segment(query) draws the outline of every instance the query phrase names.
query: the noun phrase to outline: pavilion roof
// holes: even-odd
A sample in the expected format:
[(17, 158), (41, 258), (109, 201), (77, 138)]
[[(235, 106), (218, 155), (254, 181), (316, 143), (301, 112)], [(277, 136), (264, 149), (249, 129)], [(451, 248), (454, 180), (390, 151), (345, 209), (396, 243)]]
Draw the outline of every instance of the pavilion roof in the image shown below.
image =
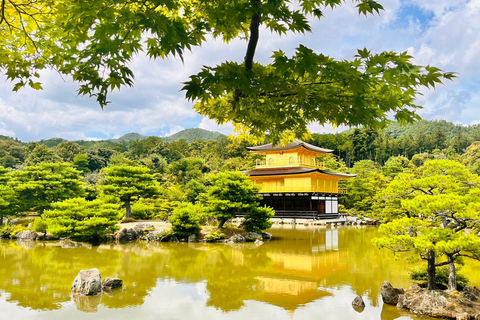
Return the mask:
[(293, 143), (286, 144), (285, 146), (279, 145), (273, 146), (273, 144), (272, 143), (251, 147), (247, 147), (248, 150), (253, 151), (261, 152), (264, 151), (278, 151), (294, 149), (301, 147), (302, 147), (308, 150), (321, 153), (331, 153), (335, 150), (321, 148), (307, 143), (297, 139), (295, 139)]
[(356, 177), (356, 174), (350, 174), (334, 172), (323, 170), (317, 168), (297, 167), (285, 167), (281, 168), (276, 168), (254, 169), (250, 170), (242, 171), (245, 175), (250, 176), (265, 176), (286, 175), (290, 175), (310, 173), (317, 172), (328, 175), (335, 176), (346, 179)]

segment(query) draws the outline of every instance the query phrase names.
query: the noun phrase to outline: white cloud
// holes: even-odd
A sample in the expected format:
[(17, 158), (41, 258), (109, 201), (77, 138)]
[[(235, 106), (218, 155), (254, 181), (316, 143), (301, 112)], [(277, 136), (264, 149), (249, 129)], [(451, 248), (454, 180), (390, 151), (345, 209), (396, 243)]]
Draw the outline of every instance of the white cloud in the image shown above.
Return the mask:
[(350, 128), (346, 126), (333, 127), (335, 126), (329, 125), (321, 125), (318, 123), (312, 123), (307, 126), (311, 133), (338, 133), (346, 130)]
[(232, 135), (234, 132), (234, 126), (230, 123), (218, 125), (215, 121), (210, 119), (207, 117), (203, 117), (201, 122), (198, 126), (198, 129), (199, 128), (211, 131), (216, 131), (221, 133), (225, 135)]
[(176, 126), (172, 128), (171, 128), (169, 132), (165, 136), (167, 137), (175, 134), (176, 133), (177, 133), (183, 130), (184, 128), (180, 126)]

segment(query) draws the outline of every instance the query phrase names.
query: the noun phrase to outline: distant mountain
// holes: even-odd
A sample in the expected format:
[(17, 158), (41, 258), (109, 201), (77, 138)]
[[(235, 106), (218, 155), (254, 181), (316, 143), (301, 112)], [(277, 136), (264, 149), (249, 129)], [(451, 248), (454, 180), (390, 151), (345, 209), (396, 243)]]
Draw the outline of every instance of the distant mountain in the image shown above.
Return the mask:
[(43, 139), (37, 142), (40, 144), (41, 144), (45, 145), (50, 148), (54, 147), (63, 142), (67, 141), (69, 141), (62, 138), (52, 138), (48, 139), (45, 140)]
[(224, 135), (218, 132), (209, 131), (204, 129), (198, 128), (192, 128), (190, 129), (186, 129), (179, 132), (170, 136), (162, 137), (162, 141), (163, 140), (167, 142), (176, 141), (183, 139), (189, 142), (196, 140), (205, 140), (203, 141), (215, 140)]
[(144, 140), (148, 138), (149, 137), (138, 133), (133, 132), (129, 133), (128, 133), (118, 138), (114, 139), (107, 140), (113, 143), (119, 143), (123, 141), (128, 142), (134, 140)]

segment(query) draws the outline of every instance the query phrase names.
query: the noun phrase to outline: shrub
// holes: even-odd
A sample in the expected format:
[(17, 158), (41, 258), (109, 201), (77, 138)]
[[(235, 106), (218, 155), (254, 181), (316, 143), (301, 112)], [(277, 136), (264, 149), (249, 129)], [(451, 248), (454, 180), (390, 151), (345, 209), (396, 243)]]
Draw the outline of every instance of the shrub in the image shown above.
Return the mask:
[(172, 225), (172, 229), (175, 234), (181, 238), (186, 238), (193, 234), (197, 234), (201, 230), (200, 225), (200, 221), (202, 218), (201, 207), (188, 203), (178, 207), (174, 210), (172, 215), (169, 219), (169, 221)]
[(245, 214), (244, 219), (242, 225), (247, 231), (252, 232), (257, 232), (259, 233), (266, 229), (270, 228), (272, 225), (271, 219), (274, 215), (274, 211), (272, 208), (264, 206), (266, 207), (260, 207), (251, 209), (250, 211)]
[(154, 205), (147, 202), (143, 200), (139, 200), (139, 201), (133, 204), (131, 210), (132, 208), (132, 218), (140, 220), (147, 220), (151, 219), (156, 215), (157, 211)]
[(120, 208), (117, 204), (107, 203), (101, 200), (88, 201), (82, 198), (76, 198), (52, 204), (53, 209), (45, 212), (42, 217), (46, 222), (48, 226), (47, 231), (55, 237), (68, 237), (79, 240), (88, 241), (96, 241), (106, 234), (112, 233), (119, 228), (115, 225), (121, 216)]
[(205, 240), (208, 242), (213, 242), (218, 240), (225, 239), (225, 234), (219, 229), (215, 229), (215, 230), (211, 232), (205, 236)]
[(12, 234), (12, 229), (11, 227), (7, 225), (2, 225), (4, 226), (0, 226), (0, 238), (10, 238), (11, 232)]
[(41, 232), (45, 234), (47, 233), (48, 224), (47, 224), (46, 220), (41, 217), (36, 217), (31, 227), (32, 230), (36, 232)]
[[(447, 289), (448, 287), (449, 270), (448, 266), (436, 267), (436, 284), (439, 289)], [(418, 282), (422, 287), (426, 287), (427, 283), (427, 267), (422, 267), (413, 270), (409, 273), (409, 277), (416, 282)], [(456, 275), (457, 281), (457, 286), (459, 290), (462, 290), (469, 282), (468, 278), (464, 275), (458, 272), (460, 270), (458, 267)]]

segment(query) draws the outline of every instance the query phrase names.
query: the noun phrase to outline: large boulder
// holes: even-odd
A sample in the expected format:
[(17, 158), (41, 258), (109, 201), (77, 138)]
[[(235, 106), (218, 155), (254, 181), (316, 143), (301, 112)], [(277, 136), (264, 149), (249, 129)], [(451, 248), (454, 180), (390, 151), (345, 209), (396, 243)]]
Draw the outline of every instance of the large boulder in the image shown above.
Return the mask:
[(112, 278), (106, 277), (103, 282), (102, 285), (103, 290), (108, 291), (110, 291), (117, 288), (121, 288), (123, 285), (123, 280), (116, 278)]
[(115, 235), (115, 239), (116, 241), (125, 242), (132, 241), (136, 239), (137, 239), (137, 235), (136, 231), (132, 228), (126, 229), (128, 228), (123, 228), (123, 229), (116, 233)]
[(155, 229), (154, 225), (147, 223), (137, 223), (133, 228), (136, 234), (137, 239), (138, 238), (151, 231), (155, 230)]
[(480, 304), (464, 298), (462, 296), (455, 292), (436, 290), (429, 290), (421, 288), (417, 285), (412, 285), (400, 298), (397, 307), (407, 309), (416, 314), (429, 316), (433, 317), (455, 319), (480, 319)]
[(238, 243), (245, 242), (245, 237), (243, 237), (243, 236), (239, 234), (236, 234), (234, 235), (227, 240), (228, 243)]
[(148, 241), (161, 241), (169, 234), (166, 230), (162, 229), (156, 229), (154, 230), (149, 232), (142, 238)]
[(98, 269), (94, 267), (94, 269), (85, 270), (81, 270), (76, 277), (73, 282), (71, 289), (74, 292), (80, 295), (96, 295), (102, 293), (102, 282), (101, 275)]
[(381, 289), (382, 300), (385, 302), (384, 303), (392, 305), (397, 305), (399, 297), (399, 295), (404, 294), (404, 290), (400, 288), (395, 288), (387, 281), (386, 281), (382, 284)]
[(36, 232), (28, 231), (22, 231), (20, 232), (19, 232), (14, 236), (18, 239), (16, 240), (25, 241), (34, 241), (36, 240), (38, 236)]

